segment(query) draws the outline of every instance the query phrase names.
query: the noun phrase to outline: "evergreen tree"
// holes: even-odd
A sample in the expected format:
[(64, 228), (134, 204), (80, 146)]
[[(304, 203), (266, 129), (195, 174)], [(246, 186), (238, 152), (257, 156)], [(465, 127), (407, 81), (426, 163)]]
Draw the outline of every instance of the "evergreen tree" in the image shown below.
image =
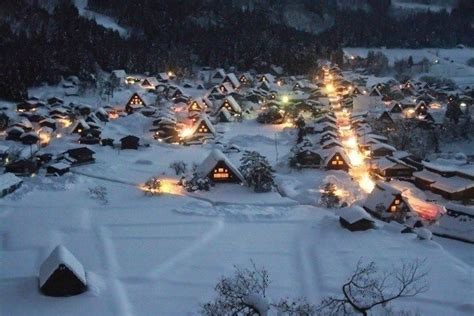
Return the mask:
[(245, 179), (250, 187), (253, 187), (255, 192), (267, 192), (271, 191), (274, 185), (274, 171), (269, 163), (266, 158), (259, 153), (255, 151), (245, 151), (241, 160), (241, 165), (239, 169)]
[(324, 207), (331, 208), (339, 207), (340, 203), (340, 199), (336, 194), (336, 185), (333, 183), (329, 182), (324, 185), (321, 195), (321, 199), (320, 202)]

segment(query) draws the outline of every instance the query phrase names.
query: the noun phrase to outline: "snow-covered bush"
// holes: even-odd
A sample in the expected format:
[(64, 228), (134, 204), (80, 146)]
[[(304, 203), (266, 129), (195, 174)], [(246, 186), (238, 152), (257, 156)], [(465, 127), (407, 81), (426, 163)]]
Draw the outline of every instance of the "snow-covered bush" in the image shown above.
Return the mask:
[(174, 169), (176, 174), (178, 176), (186, 173), (187, 167), (186, 163), (183, 161), (174, 161), (174, 162), (170, 164), (170, 168)]
[(282, 124), (284, 121), (284, 116), (282, 111), (278, 108), (274, 106), (273, 106), (262, 112), (257, 116), (257, 122), (264, 124)]
[(259, 153), (255, 151), (245, 151), (241, 160), (241, 165), (239, 169), (245, 179), (250, 187), (253, 187), (255, 192), (267, 192), (271, 191), (274, 186), (274, 180), (273, 169), (269, 163), (266, 158)]
[(200, 177), (195, 173), (194, 173), (192, 178), (191, 179), (187, 179), (183, 176), (179, 182), (180, 186), (181, 184), (188, 192), (201, 191), (209, 191), (213, 184), (209, 178), (207, 177)]
[(145, 195), (158, 195), (162, 193), (161, 190), (161, 183), (160, 179), (156, 177), (153, 177), (148, 180), (145, 183), (141, 188), (145, 193)]
[(107, 190), (105, 187), (101, 186), (95, 186), (97, 187), (92, 187), (88, 189), (89, 191), (90, 197), (95, 200), (97, 200), (103, 204), (108, 204), (107, 191)]

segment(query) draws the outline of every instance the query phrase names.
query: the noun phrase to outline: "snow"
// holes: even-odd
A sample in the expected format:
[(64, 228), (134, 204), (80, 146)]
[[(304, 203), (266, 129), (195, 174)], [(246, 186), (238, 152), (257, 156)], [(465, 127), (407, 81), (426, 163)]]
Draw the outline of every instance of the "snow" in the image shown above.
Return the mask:
[(87, 283), (85, 272), (83, 267), (77, 259), (68, 249), (61, 245), (58, 245), (51, 253), (48, 257), (43, 263), (40, 268), (39, 277), (39, 284), (41, 288), (44, 285), (50, 277), (61, 264), (65, 265), (82, 283), (86, 285)]
[(340, 217), (347, 221), (350, 225), (360, 220), (365, 219), (371, 221), (373, 221), (372, 217), (361, 207), (357, 205), (356, 205), (349, 207), (345, 208), (341, 208), (337, 213)]
[[(368, 51), (381, 52), (386, 55), (389, 61), (389, 65), (393, 66), (394, 62), (398, 60), (405, 59), (412, 55), (414, 63), (420, 62), (423, 58), (427, 58), (431, 63), (429, 72), (419, 74), (419, 76), (427, 75), (431, 76), (448, 78), (453, 80), (457, 84), (461, 86), (472, 86), (474, 83), (474, 68), (467, 65), (467, 61), (474, 56), (474, 48), (467, 47), (463, 49), (454, 48), (450, 49), (427, 48), (419, 49), (387, 48), (348, 48), (344, 48), (345, 55), (354, 56), (367, 57)], [(393, 77), (382, 78), (370, 76), (367, 85), (370, 86), (379, 82), (384, 82)]]
[(246, 304), (255, 308), (259, 314), (259, 316), (266, 316), (270, 307), (268, 300), (264, 297), (258, 294), (249, 294), (243, 297), (243, 302)]
[(22, 180), (18, 177), (11, 173), (0, 174), (0, 190), (9, 189), (9, 188), (22, 182)]
[(76, 7), (78, 8), (79, 14), (89, 19), (94, 20), (97, 24), (109, 29), (116, 31), (123, 37), (129, 37), (129, 31), (125, 28), (121, 26), (112, 18), (107, 16), (87, 9), (87, 4), (88, 0), (74, 0)]

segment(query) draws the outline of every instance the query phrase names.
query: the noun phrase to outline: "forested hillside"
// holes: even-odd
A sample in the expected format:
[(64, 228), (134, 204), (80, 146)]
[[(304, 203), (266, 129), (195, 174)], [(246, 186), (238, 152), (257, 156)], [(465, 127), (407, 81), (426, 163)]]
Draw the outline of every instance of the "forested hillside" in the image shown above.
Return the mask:
[(290, 72), (297, 73), (309, 72), (313, 69), (318, 57), (341, 57), (340, 48), (344, 46), (429, 47), (451, 47), (457, 44), (474, 45), (472, 25), (473, 12), (472, 1), (463, 0), (450, 12), (418, 12), (400, 17), (390, 16), (388, 9), (389, 1), (368, 1), (368, 10), (349, 10), (345, 7), (338, 8), (331, 0), (311, 1), (303, 0), (291, 2), (305, 12), (309, 12), (323, 20), (331, 18), (331, 27), (323, 29), (318, 34), (299, 31), (283, 22), (283, 15), (289, 2), (271, 0), (251, 1), (237, 0), (233, 1), (217, 0), (194, 1), (138, 0), (89, 0), (89, 9), (115, 18), (120, 25), (130, 30), (130, 36), (123, 38), (117, 33), (81, 16), (72, 1), (49, 1), (5, 0), (0, 5), (0, 98), (21, 99), (26, 95), (26, 87), (44, 82), (55, 83), (63, 76), (73, 74), (94, 82), (93, 74), (99, 69), (108, 70), (123, 68), (130, 72), (155, 72), (170, 68), (185, 73), (193, 64), (247, 68), (262, 68), (271, 63), (281, 65)]

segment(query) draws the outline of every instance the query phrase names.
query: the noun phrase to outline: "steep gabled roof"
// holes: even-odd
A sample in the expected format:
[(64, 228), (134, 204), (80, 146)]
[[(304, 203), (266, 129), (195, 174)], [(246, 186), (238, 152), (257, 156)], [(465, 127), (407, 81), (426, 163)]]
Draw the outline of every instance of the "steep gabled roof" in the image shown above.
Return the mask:
[(44, 285), (50, 277), (61, 264), (65, 265), (85, 286), (87, 283), (85, 271), (82, 265), (72, 253), (65, 247), (61, 245), (58, 245), (43, 263), (40, 268), (39, 279), (41, 288)]
[(220, 161), (224, 162), (227, 167), (237, 176), (242, 183), (246, 182), (244, 178), (240, 172), (227, 157), (219, 149), (214, 149), (204, 161), (199, 165), (197, 169), (197, 173), (202, 177), (206, 177), (214, 168)]

